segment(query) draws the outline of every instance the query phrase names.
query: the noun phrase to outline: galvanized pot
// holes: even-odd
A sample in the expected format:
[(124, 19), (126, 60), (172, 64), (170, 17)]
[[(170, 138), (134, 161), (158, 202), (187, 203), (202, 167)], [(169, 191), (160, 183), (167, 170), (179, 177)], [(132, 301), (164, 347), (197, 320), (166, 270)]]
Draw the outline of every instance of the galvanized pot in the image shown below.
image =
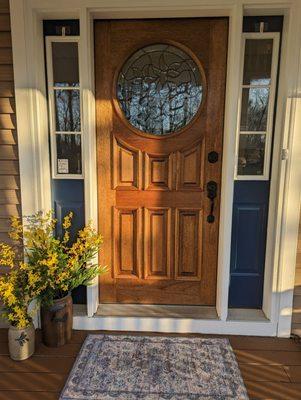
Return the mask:
[(53, 304), (49, 307), (42, 307), (41, 310), (42, 338), (43, 343), (47, 346), (52, 347), (58, 347), (63, 345), (67, 343), (71, 340), (72, 333), (73, 317), (73, 305), (72, 298), (69, 292), (68, 295), (60, 299), (54, 300)]
[(24, 360), (30, 357), (34, 353), (35, 347), (35, 329), (33, 324), (30, 324), (28, 327), (20, 329), (10, 325), (8, 332), (9, 349), (10, 357), (14, 360), (21, 361), (19, 360)]

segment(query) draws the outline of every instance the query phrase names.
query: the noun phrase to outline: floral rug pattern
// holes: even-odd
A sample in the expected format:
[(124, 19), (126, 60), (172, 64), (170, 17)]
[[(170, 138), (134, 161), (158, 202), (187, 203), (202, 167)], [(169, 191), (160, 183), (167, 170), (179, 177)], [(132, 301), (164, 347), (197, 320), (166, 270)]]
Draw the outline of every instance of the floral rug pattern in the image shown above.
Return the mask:
[(213, 400), (247, 400), (248, 396), (232, 349), (227, 339), (180, 338), (176, 337), (101, 335), (89, 335), (85, 341), (59, 400), (186, 400), (196, 400), (200, 399)]

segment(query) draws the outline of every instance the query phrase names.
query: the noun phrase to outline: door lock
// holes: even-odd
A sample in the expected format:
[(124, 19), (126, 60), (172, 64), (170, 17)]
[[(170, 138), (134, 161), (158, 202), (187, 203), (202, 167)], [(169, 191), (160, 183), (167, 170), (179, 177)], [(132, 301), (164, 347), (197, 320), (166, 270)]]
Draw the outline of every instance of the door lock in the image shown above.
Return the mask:
[(207, 221), (208, 223), (212, 223), (215, 221), (215, 217), (213, 213), (214, 211), (214, 199), (216, 198), (217, 194), (217, 183), (214, 181), (209, 181), (207, 184), (207, 196), (210, 200), (210, 213), (207, 217)]
[(219, 156), (217, 152), (216, 151), (212, 151), (208, 153), (208, 162), (214, 164), (212, 163), (216, 163), (218, 160)]

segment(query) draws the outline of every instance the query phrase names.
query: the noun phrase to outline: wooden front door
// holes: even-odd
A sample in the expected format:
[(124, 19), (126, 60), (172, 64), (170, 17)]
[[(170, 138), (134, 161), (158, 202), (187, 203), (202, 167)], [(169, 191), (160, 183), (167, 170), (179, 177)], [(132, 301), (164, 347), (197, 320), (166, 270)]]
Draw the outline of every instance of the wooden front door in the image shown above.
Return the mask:
[(205, 19), (134, 20), (95, 21), (95, 61), (98, 174), (99, 229), (104, 237), (104, 245), (100, 254), (100, 263), (110, 268), (110, 272), (100, 278), (100, 302), (113, 303), (215, 305), (222, 154), (222, 145), (228, 25), (227, 18)]

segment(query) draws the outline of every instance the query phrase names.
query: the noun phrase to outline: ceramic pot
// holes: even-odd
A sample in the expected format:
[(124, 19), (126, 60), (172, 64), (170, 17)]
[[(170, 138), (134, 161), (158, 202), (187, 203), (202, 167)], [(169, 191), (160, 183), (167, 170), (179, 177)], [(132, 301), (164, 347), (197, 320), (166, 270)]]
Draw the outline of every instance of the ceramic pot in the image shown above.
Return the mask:
[(52, 347), (58, 347), (63, 345), (67, 343), (71, 340), (72, 333), (73, 317), (73, 305), (72, 298), (69, 292), (68, 295), (60, 299), (54, 300), (53, 304), (49, 307), (42, 307), (41, 310), (42, 338), (43, 343), (47, 346)]
[(9, 327), (8, 334), (9, 349), (10, 357), (14, 360), (24, 360), (30, 357), (34, 353), (35, 347), (35, 329), (33, 324), (31, 324), (27, 327), (22, 329), (11, 326)]

